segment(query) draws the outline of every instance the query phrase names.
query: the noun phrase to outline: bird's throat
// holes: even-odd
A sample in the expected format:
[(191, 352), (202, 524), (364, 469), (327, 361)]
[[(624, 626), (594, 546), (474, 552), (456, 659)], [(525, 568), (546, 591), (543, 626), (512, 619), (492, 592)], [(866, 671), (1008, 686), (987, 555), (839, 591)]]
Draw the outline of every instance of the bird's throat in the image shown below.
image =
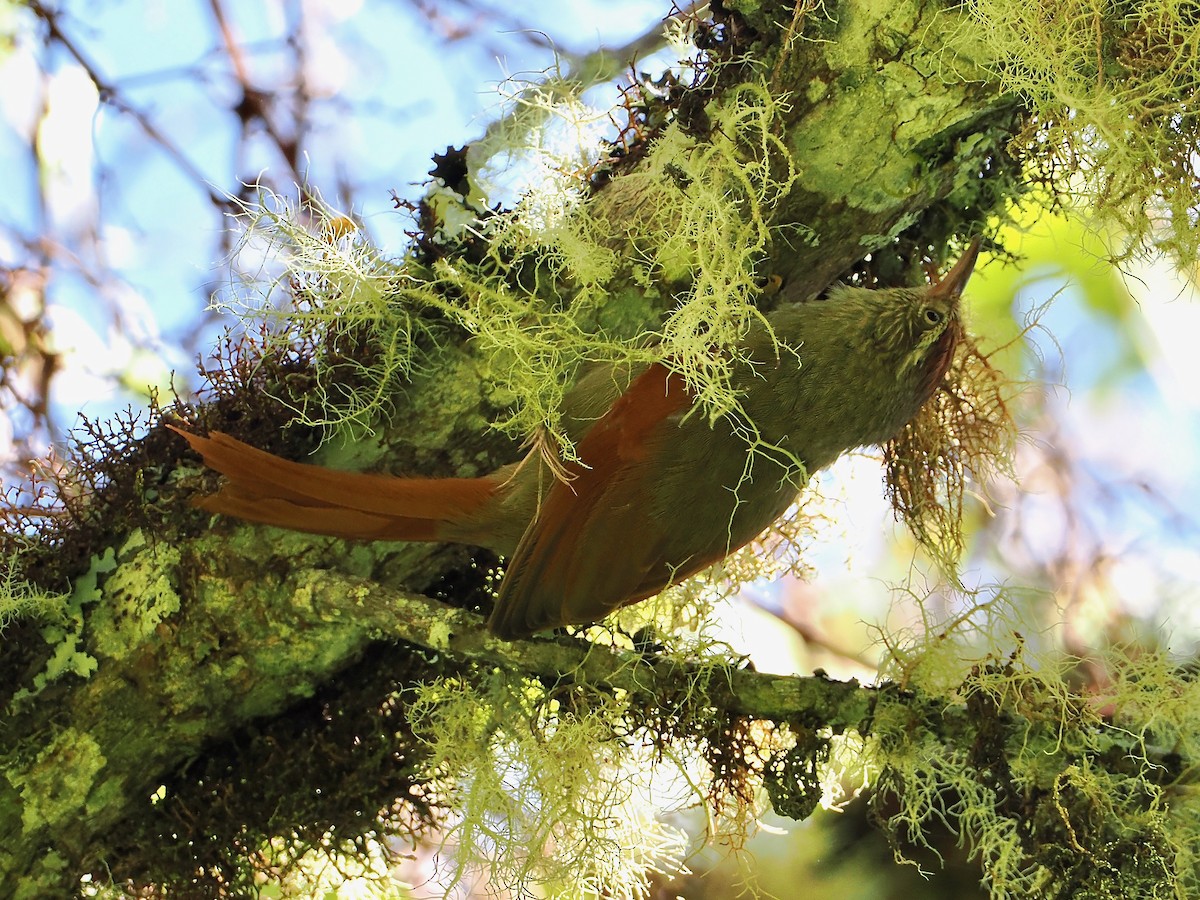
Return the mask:
[(942, 382), (951, 365), (956, 351), (959, 338), (959, 326), (957, 322), (951, 322), (936, 339), (929, 349), (920, 371), (920, 378), (917, 391), (920, 407), (929, 400)]

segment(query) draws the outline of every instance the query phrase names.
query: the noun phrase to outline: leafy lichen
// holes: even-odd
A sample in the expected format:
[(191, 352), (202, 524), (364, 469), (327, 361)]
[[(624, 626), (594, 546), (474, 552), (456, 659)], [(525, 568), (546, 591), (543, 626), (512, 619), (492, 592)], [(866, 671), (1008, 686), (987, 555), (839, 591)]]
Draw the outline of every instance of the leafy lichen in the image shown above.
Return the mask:
[(99, 580), (117, 567), (115, 552), (110, 548), (101, 556), (93, 557), (91, 568), (76, 580), (71, 593), (66, 599), (60, 614), (42, 627), (41, 636), (53, 649), (44, 669), (33, 678), (30, 687), (20, 689), (14, 694), (12, 702), (14, 709), (36, 696), (48, 685), (68, 674), (85, 678), (95, 671), (98, 664), (96, 658), (82, 647), (85, 622), (85, 607), (100, 600)]
[(91, 619), (97, 653), (119, 659), (140, 645), (159, 623), (180, 608), (180, 598), (173, 582), (180, 559), (180, 549), (158, 542), (150, 544), (143, 533), (134, 530), (116, 556), (121, 562), (105, 581), (102, 600)]

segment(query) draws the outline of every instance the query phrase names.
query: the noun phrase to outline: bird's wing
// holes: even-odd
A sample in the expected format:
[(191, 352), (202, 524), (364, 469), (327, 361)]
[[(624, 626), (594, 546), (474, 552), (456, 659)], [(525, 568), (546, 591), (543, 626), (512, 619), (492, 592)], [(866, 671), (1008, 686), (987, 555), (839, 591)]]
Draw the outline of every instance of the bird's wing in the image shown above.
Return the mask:
[(680, 376), (660, 364), (651, 364), (588, 431), (576, 448), (583, 465), (571, 465), (571, 480), (555, 482), (509, 561), (489, 627), (498, 636), (516, 637), (559, 625), (593, 623), (623, 605), (648, 596), (647, 583), (663, 587), (672, 580), (663, 555), (662, 524), (654, 522), (650, 497), (654, 484), (651, 454), (671, 439), (665, 430), (674, 427), (672, 416), (689, 408), (693, 401)]

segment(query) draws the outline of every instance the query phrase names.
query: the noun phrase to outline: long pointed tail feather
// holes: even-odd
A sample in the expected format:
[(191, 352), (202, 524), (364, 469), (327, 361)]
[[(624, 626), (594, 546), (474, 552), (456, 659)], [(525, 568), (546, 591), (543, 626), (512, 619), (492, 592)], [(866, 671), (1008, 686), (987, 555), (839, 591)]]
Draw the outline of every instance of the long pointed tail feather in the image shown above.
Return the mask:
[(403, 478), (365, 473), (346, 472), (290, 461), (253, 447), (220, 431), (203, 437), (172, 427), (203, 457), (205, 464), (224, 475), (227, 481), (217, 493), (197, 499), (196, 504), (209, 511), (294, 530), (354, 539), (430, 541), (455, 539), (444, 533), (445, 525), (460, 525), (477, 517), (496, 492), (497, 484), (493, 478)]

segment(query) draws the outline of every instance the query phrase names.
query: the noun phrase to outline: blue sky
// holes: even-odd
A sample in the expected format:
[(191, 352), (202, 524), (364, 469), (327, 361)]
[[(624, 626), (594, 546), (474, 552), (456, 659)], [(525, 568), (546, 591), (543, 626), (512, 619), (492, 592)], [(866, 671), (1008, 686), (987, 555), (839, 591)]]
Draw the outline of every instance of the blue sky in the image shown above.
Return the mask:
[[(228, 109), (239, 92), (208, 4), (170, 2), (66, 3), (61, 27), (123, 101), (137, 107), (184, 157), (183, 164), (149, 140), (133, 117), (100, 101), (80, 66), (60, 47), (41, 50), (25, 14), (8, 13), (18, 32), (16, 48), (0, 60), (0, 171), (10, 173), (0, 197), (0, 222), (9, 225), (16, 240), (0, 235), (0, 261), (10, 264), (22, 257), (17, 241), (49, 236), (56, 248), (56, 272), (48, 295), (64, 348), (78, 347), (70, 387), (61, 384), (56, 400), (59, 423), (70, 424), (79, 407), (94, 416), (105, 416), (138, 397), (92, 376), (132, 369), (131, 380), (161, 381), (167, 370), (190, 371), (192, 354), (218, 330), (201, 312), (228, 277), (221, 241), (232, 223), (214, 211), (204, 186), (222, 193), (259, 178), (287, 195), (295, 179), (268, 140), (238, 141), (239, 120)], [(432, 27), (408, 3), (311, 1), (227, 4), (225, 14), (254, 84), (275, 90), (294, 63), (283, 37), (293, 31), (297, 9), (304, 9), (307, 93), (313, 97), (310, 132), (303, 142), (302, 174), (335, 206), (351, 205), (382, 248), (400, 254), (409, 222), (394, 210), (389, 191), (416, 199), (434, 153), (477, 137), (499, 108), (494, 84), (511, 74), (531, 77), (555, 62), (549, 42), (567, 55), (621, 43), (649, 29), (661, 17), (660, 4), (619, 2), (599, 8), (579, 1), (548, 5), (522, 19), (495, 3), (476, 25), (461, 6), (441, 4)], [(114, 267), (126, 284), (102, 298), (86, 276), (103, 265)], [(28, 148), (36, 134), (51, 171), (38, 172)], [(151, 353), (132, 353), (118, 333), (129, 329)], [(476, 29), (459, 40), (435, 36), (459, 27)], [(104, 223), (99, 242), (88, 240), (95, 221)], [(48, 208), (39, 207), (38, 183), (44, 184)], [(339, 195), (339, 183), (352, 188), (352, 199)], [(545, 34), (514, 29), (523, 22)], [(41, 99), (50, 109), (39, 120)]]

